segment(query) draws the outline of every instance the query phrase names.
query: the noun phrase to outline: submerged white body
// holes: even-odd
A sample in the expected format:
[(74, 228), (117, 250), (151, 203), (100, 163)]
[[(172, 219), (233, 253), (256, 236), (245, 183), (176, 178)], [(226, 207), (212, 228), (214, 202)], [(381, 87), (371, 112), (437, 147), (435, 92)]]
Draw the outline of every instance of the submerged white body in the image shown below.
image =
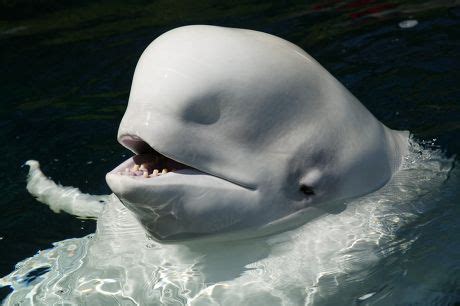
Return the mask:
[[(383, 125), (346, 89), (310, 56), (298, 47), (278, 37), (255, 31), (208, 26), (187, 26), (170, 31), (157, 38), (143, 53), (136, 68), (127, 110), (119, 127), (118, 141), (136, 153), (145, 153), (151, 148), (168, 157), (194, 168), (151, 179), (141, 179), (117, 175), (118, 171), (134, 162), (128, 161), (107, 175), (107, 183), (120, 200), (132, 211), (152, 236), (162, 241), (183, 240), (219, 233), (228, 233), (251, 228), (253, 234), (264, 233), (274, 225), (289, 224), (293, 216), (302, 214), (302, 218), (313, 218), (324, 213), (338, 211), (332, 202), (365, 194), (382, 187), (399, 168), (403, 156), (407, 151), (408, 133), (391, 130)], [(310, 193), (301, 192), (305, 187)]]

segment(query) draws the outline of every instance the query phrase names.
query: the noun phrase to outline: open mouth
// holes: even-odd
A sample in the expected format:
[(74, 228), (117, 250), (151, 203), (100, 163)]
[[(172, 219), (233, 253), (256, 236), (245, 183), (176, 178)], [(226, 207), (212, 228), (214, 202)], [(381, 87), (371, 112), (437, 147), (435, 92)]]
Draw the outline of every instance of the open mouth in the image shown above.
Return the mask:
[(205, 168), (197, 168), (183, 163), (174, 156), (170, 157), (158, 151), (137, 135), (125, 134), (119, 137), (119, 142), (136, 154), (122, 163), (107, 174), (123, 177), (127, 177), (142, 181), (144, 183), (153, 182), (155, 178), (167, 176), (170, 174), (184, 174), (188, 175), (193, 174), (198, 174), (212, 176), (236, 185), (245, 189), (254, 190), (258, 188), (254, 185), (228, 176), (224, 176), (215, 171), (211, 171)]
[(166, 157), (155, 151), (147, 153), (136, 155), (132, 157), (132, 162), (126, 165), (124, 163), (124, 169), (117, 169), (116, 174), (119, 175), (123, 175), (135, 177), (153, 178), (158, 176), (165, 175), (171, 172), (175, 172), (179, 170), (188, 169), (193, 169), (188, 166), (175, 161)]
[(187, 169), (193, 170), (197, 170), (189, 166), (172, 159), (160, 153), (151, 147), (139, 137), (130, 135), (123, 135), (120, 141), (128, 148), (135, 152), (136, 154), (115, 168), (109, 173), (124, 176), (128, 176), (134, 178), (141, 178), (150, 179)]

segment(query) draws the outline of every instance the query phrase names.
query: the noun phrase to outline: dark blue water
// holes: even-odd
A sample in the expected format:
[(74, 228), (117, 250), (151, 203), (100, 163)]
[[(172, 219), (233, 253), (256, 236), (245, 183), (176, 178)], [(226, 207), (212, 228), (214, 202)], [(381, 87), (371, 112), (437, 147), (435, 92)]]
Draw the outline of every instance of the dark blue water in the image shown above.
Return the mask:
[[(189, 24), (210, 24), (255, 29), (282, 37), (302, 47), (344, 84), (378, 119), (393, 129), (408, 130), (419, 140), (433, 140), (449, 156), (460, 154), (460, 5), (454, 1), (375, 1), (369, 0), (347, 1), (279, 1), (272, 3), (261, 1), (234, 1), (222, 3), (203, 1), (172, 3), (166, 1), (122, 3), (115, 1), (57, 4), (50, 0), (39, 5), (20, 2), (0, 5), (0, 87), (2, 106), (0, 110), (0, 134), (3, 145), (0, 149), (0, 190), (2, 194), (0, 202), (0, 277), (11, 272), (17, 262), (51, 246), (52, 242), (74, 237), (81, 237), (95, 231), (95, 222), (88, 220), (80, 220), (65, 214), (56, 214), (33, 199), (25, 190), (26, 170), (20, 166), (28, 159), (39, 159), (45, 173), (64, 185), (78, 186), (83, 192), (94, 194), (110, 193), (104, 179), (105, 173), (123, 160), (128, 153), (116, 141), (117, 128), (126, 106), (135, 65), (144, 48), (161, 33), (178, 26)], [(428, 244), (442, 255), (447, 247), (450, 254), (458, 254), (460, 237), (459, 228), (455, 221), (460, 217), (458, 209), (453, 209), (460, 201), (457, 193), (446, 216), (438, 211), (424, 217), (447, 243), (436, 240)], [(440, 295), (458, 296), (460, 279), (454, 277), (452, 282), (440, 289)], [(417, 20), (417, 25), (407, 28), (399, 26), (403, 20)], [(416, 259), (418, 255), (409, 252), (405, 260)], [(420, 235), (432, 237), (423, 226)], [(6, 294), (9, 290), (2, 288), (1, 294)]]

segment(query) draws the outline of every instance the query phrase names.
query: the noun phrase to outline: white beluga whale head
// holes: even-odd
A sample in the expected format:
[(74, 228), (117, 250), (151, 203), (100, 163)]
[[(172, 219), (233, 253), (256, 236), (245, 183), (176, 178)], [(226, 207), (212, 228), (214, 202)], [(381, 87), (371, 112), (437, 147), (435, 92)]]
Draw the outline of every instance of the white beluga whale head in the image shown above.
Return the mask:
[(331, 203), (371, 192), (383, 186), (398, 168), (407, 148), (408, 133), (390, 130), (382, 124), (344, 87), (310, 56), (297, 46), (280, 38), (256, 31), (202, 25), (182, 27), (165, 33), (152, 42), (141, 56), (135, 71), (128, 106), (119, 128), (118, 141), (136, 154), (106, 175), (107, 183), (123, 204), (131, 210), (151, 236), (162, 241), (184, 240), (215, 234), (226, 234), (251, 228), (250, 233), (262, 233), (281, 224), (289, 224), (298, 215), (313, 217), (331, 211)]

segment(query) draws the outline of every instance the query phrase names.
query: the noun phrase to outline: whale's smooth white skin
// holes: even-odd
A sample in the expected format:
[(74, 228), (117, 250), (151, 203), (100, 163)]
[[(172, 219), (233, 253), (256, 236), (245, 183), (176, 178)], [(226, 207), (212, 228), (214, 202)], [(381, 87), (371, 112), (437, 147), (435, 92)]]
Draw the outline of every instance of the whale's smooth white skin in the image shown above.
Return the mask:
[(288, 223), (291, 217), (301, 213), (305, 216), (316, 216), (330, 211), (331, 207), (328, 203), (369, 193), (383, 186), (398, 169), (408, 146), (408, 133), (391, 130), (378, 121), (361, 103), (314, 59), (294, 44), (272, 35), (249, 30), (200, 25), (177, 28), (162, 35), (153, 41), (143, 53), (136, 67), (127, 109), (119, 128), (118, 141), (136, 154), (155, 152), (191, 167), (154, 178), (133, 177), (116, 174), (121, 170), (134, 164), (132, 157), (106, 175), (106, 179), (109, 186), (125, 206), (133, 212), (144, 227), (155, 239), (166, 241), (182, 240), (218, 233), (225, 233), (249, 228), (260, 229), (279, 223)]

